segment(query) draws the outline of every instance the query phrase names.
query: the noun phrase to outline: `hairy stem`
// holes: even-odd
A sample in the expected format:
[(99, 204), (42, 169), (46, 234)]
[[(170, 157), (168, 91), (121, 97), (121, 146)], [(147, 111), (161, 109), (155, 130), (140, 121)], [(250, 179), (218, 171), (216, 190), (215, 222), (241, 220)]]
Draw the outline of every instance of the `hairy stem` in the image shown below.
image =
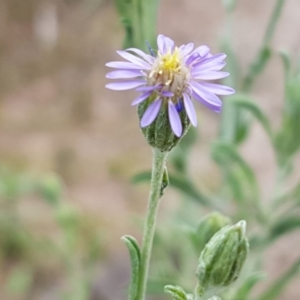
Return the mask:
[(156, 218), (159, 204), (159, 200), (161, 196), (161, 188), (166, 158), (168, 153), (166, 152), (162, 152), (157, 149), (153, 149), (153, 161), (151, 182), (151, 186), (148, 205), (146, 222), (144, 227), (143, 242), (141, 256), (141, 262), (137, 300), (143, 300), (145, 299), (147, 280), (152, 247), (154, 234), (155, 230)]

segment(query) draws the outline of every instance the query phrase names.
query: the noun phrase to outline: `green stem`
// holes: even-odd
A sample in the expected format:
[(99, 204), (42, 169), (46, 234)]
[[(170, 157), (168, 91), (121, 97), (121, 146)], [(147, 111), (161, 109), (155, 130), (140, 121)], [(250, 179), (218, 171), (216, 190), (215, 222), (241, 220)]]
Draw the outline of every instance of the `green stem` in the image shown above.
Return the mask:
[(157, 12), (158, 6), (158, 0), (144, 0), (142, 3), (142, 17), (143, 37), (144, 41), (143, 42), (145, 48), (145, 43), (146, 39), (153, 47), (155, 45), (156, 37)]
[(141, 4), (140, 0), (133, 0), (132, 5), (132, 14), (133, 32), (133, 39), (134, 47), (142, 48), (142, 42), (143, 38), (142, 35), (143, 35), (141, 15)]
[(143, 242), (141, 254), (141, 265), (140, 270), (139, 283), (137, 295), (137, 300), (143, 300), (145, 299), (147, 280), (150, 260), (153, 241), (154, 234), (155, 230), (156, 218), (159, 204), (159, 200), (161, 196), (161, 188), (166, 159), (168, 152), (162, 152), (157, 149), (153, 149), (153, 160), (152, 171), (151, 186), (148, 205), (146, 224), (145, 223), (143, 238)]

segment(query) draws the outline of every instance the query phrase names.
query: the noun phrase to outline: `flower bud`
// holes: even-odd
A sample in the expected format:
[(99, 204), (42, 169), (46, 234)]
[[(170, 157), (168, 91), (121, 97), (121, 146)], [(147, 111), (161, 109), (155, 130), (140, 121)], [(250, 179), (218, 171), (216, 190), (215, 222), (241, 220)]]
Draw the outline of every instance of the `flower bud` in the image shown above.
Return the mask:
[(222, 214), (218, 212), (213, 212), (203, 217), (203, 218), (200, 222), (195, 231), (193, 234), (193, 242), (197, 253), (200, 253), (209, 240), (210, 240), (215, 233), (225, 226), (230, 224), (231, 223), (229, 218)]
[(218, 231), (210, 240), (202, 251), (200, 256), (198, 268), (196, 273), (199, 280), (199, 284), (197, 288), (197, 294), (202, 295), (205, 290), (210, 287), (227, 286), (229, 285), (237, 279), (239, 275), (248, 253), (249, 247), (248, 241), (245, 235), (246, 223), (245, 221), (241, 221), (232, 226), (227, 226)]
[[(182, 125), (182, 134), (179, 138), (174, 134), (170, 125), (168, 114), (168, 106), (167, 102), (163, 101), (162, 105), (157, 117), (149, 126), (142, 128), (142, 131), (148, 143), (153, 147), (158, 149), (163, 152), (169, 151), (178, 144), (181, 139), (187, 132), (190, 126), (190, 122), (187, 115), (185, 110), (183, 108), (179, 113)], [(138, 105), (138, 112), (140, 121), (150, 103), (153, 102), (153, 95), (147, 100)]]

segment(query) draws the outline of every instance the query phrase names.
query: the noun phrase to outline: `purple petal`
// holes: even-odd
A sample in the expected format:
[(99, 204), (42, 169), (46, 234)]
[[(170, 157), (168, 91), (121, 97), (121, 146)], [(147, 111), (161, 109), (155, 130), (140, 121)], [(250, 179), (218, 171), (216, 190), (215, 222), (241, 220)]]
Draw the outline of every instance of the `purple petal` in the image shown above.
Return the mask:
[(201, 62), (208, 58), (210, 56), (212, 56), (209, 51), (211, 50), (206, 46), (204, 45), (195, 49), (190, 55), (190, 56), (188, 64), (191, 65), (196, 65)]
[(168, 37), (163, 36), (165, 35), (159, 34), (157, 40), (158, 48), (160, 53), (163, 54), (167, 53), (170, 50), (172, 53), (174, 49), (174, 41)]
[(135, 88), (142, 85), (146, 83), (144, 80), (132, 80), (132, 81), (114, 82), (106, 84), (106, 86), (105, 87), (109, 89), (123, 91), (121, 90), (126, 90)]
[(105, 65), (108, 67), (121, 69), (132, 70), (147, 70), (150, 68), (144, 68), (140, 66), (134, 64), (130, 62), (116, 61), (112, 62), (110, 62)]
[(169, 49), (172, 53), (174, 50), (174, 48), (175, 44), (173, 40), (168, 37), (164, 37), (165, 43), (165, 52), (169, 51)]
[(194, 127), (198, 126), (197, 125), (197, 118), (194, 106), (189, 96), (185, 93), (183, 93), (183, 100), (186, 112), (189, 118), (189, 119)]
[(199, 65), (195, 68), (192, 69), (192, 74), (193, 76), (197, 76), (198, 73), (209, 72), (214, 71), (218, 71), (222, 69), (226, 64), (226, 62), (222, 61), (224, 62), (211, 62), (211, 63), (204, 66)]
[(200, 58), (200, 54), (196, 52), (193, 52), (191, 55), (190, 54), (186, 60), (185, 64), (188, 66), (192, 64), (194, 62), (199, 58)]
[(184, 109), (184, 107), (182, 102), (178, 97), (178, 100), (176, 104), (175, 105), (177, 111), (180, 112)]
[(194, 50), (194, 52), (198, 52), (200, 55), (202, 57), (206, 55), (210, 52), (210, 48), (208, 46), (204, 45), (203, 45), (199, 47)]
[(204, 88), (198, 83), (194, 81), (192, 81), (189, 83), (194, 93), (196, 94), (211, 105), (220, 107), (222, 104), (221, 100), (215, 95), (206, 89)]
[(201, 85), (212, 93), (216, 94), (217, 95), (230, 95), (235, 93), (235, 90), (233, 88), (223, 85), (211, 83), (201, 82), (202, 83), (198, 83)]
[(184, 54), (184, 56), (189, 54), (193, 49), (194, 47), (194, 43), (190, 43), (186, 45), (183, 45), (180, 47), (179, 48), (182, 54), (183, 56)]
[(144, 93), (137, 97), (131, 104), (133, 106), (138, 104), (146, 100), (152, 93), (152, 91), (150, 91), (145, 93)]
[(164, 54), (165, 52), (165, 42), (164, 38), (165, 39), (163, 35), (161, 33), (159, 36), (158, 34), (157, 41), (158, 49), (161, 54)]
[(155, 58), (149, 55), (138, 49), (134, 48), (128, 48), (130, 49), (126, 49), (126, 51), (129, 51), (133, 52), (137, 54), (149, 63), (152, 64), (154, 62)]
[(198, 67), (202, 69), (205, 67), (216, 64), (217, 63), (221, 62), (226, 58), (226, 54), (221, 53), (216, 55), (209, 57), (211, 58), (206, 58), (205, 60), (201, 60), (201, 61), (196, 63), (194, 66), (196, 68)]
[(106, 78), (113, 79), (122, 79), (133, 78), (141, 76), (143, 76), (142, 72), (139, 70), (116, 70), (118, 71), (113, 71), (108, 73), (106, 76)]
[(165, 91), (161, 92), (161, 95), (165, 97), (173, 97), (174, 95), (174, 93), (168, 91)]
[(230, 75), (228, 72), (209, 71), (208, 71), (202, 71), (204, 72), (199, 72), (195, 74), (193, 74), (194, 79), (207, 80), (212, 80), (221, 79), (226, 77)]
[(151, 66), (145, 61), (125, 51), (117, 51), (118, 54), (125, 59), (145, 69), (151, 70)]
[(218, 71), (222, 69), (226, 66), (226, 62), (224, 61), (222, 62), (218, 62), (208, 67), (208, 66), (204, 68), (203, 67), (203, 71), (205, 69), (207, 71)]
[(157, 85), (155, 86), (146, 86), (140, 87), (135, 90), (139, 91), (144, 92), (157, 90), (161, 88), (161, 85)]
[(192, 97), (203, 104), (210, 109), (218, 113), (221, 112), (221, 107), (223, 106), (216, 106), (209, 103), (199, 96), (199, 95), (194, 92), (192, 92)]
[(180, 117), (177, 110), (175, 106), (171, 100), (169, 100), (168, 103), (168, 112), (169, 120), (173, 133), (178, 137), (180, 137), (182, 134), (182, 125)]
[(151, 103), (144, 113), (141, 120), (140, 125), (142, 128), (147, 126), (151, 124), (154, 121), (158, 114), (161, 107), (162, 101), (159, 97), (158, 99)]

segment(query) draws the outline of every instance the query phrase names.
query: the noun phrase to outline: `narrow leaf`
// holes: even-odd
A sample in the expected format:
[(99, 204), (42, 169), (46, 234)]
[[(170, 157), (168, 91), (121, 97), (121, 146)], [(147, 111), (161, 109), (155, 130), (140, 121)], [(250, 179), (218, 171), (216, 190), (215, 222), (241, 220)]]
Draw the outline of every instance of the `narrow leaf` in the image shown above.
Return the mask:
[[(249, 191), (254, 198), (258, 198), (259, 193), (258, 186), (255, 175), (252, 169), (240, 155), (237, 150), (233, 145), (226, 143), (222, 142), (218, 142), (213, 145), (212, 152), (213, 157), (226, 171), (231, 172), (239, 172), (241, 177), (243, 175), (247, 182), (247, 183), (252, 189)], [(234, 179), (237, 180), (239, 176), (235, 176)], [(235, 167), (237, 170), (232, 169)], [(239, 190), (239, 194), (240, 192), (243, 190)], [(242, 184), (242, 182), (239, 183)]]
[(248, 97), (244, 95), (236, 95), (231, 97), (231, 101), (238, 107), (244, 109), (250, 113), (263, 127), (270, 138), (272, 140), (273, 133), (271, 128), (270, 123), (267, 117), (262, 111), (257, 104)]
[(273, 240), (293, 230), (298, 229), (300, 228), (300, 219), (298, 215), (294, 215), (296, 216), (286, 216), (285, 218), (279, 219), (277, 223), (272, 227), (271, 227), (269, 235), (270, 240)]
[(166, 293), (167, 293), (171, 295), (174, 300), (188, 300), (187, 296), (184, 290), (179, 286), (176, 286), (168, 285), (164, 287), (165, 294)]
[(139, 173), (132, 177), (131, 182), (137, 184), (135, 183), (150, 182), (151, 180), (151, 172), (149, 171), (146, 171)]
[(266, 46), (262, 47), (254, 61), (250, 66), (248, 73), (245, 78), (243, 84), (243, 90), (247, 92), (250, 90), (253, 85), (254, 81), (257, 77), (264, 69), (271, 56), (272, 53), (270, 48), (271, 47)]
[(285, 74), (285, 76), (286, 82), (289, 77), (291, 69), (291, 61), (290, 54), (285, 51), (280, 51), (279, 53), (283, 63)]
[(128, 300), (132, 300), (136, 299), (138, 286), (139, 282), (139, 275), (141, 260), (141, 255), (139, 247), (137, 241), (132, 236), (126, 235), (121, 238), (124, 242), (126, 245), (129, 251), (131, 262), (131, 279), (128, 292)]
[[(194, 200), (201, 203), (201, 204), (205, 206), (210, 207), (212, 206), (212, 202), (209, 198), (196, 188), (190, 180), (185, 177), (178, 176), (170, 174), (169, 175), (169, 185), (177, 189), (185, 195)], [(139, 173), (132, 178), (132, 182), (135, 183), (150, 182), (151, 178), (151, 172), (147, 171)]]

